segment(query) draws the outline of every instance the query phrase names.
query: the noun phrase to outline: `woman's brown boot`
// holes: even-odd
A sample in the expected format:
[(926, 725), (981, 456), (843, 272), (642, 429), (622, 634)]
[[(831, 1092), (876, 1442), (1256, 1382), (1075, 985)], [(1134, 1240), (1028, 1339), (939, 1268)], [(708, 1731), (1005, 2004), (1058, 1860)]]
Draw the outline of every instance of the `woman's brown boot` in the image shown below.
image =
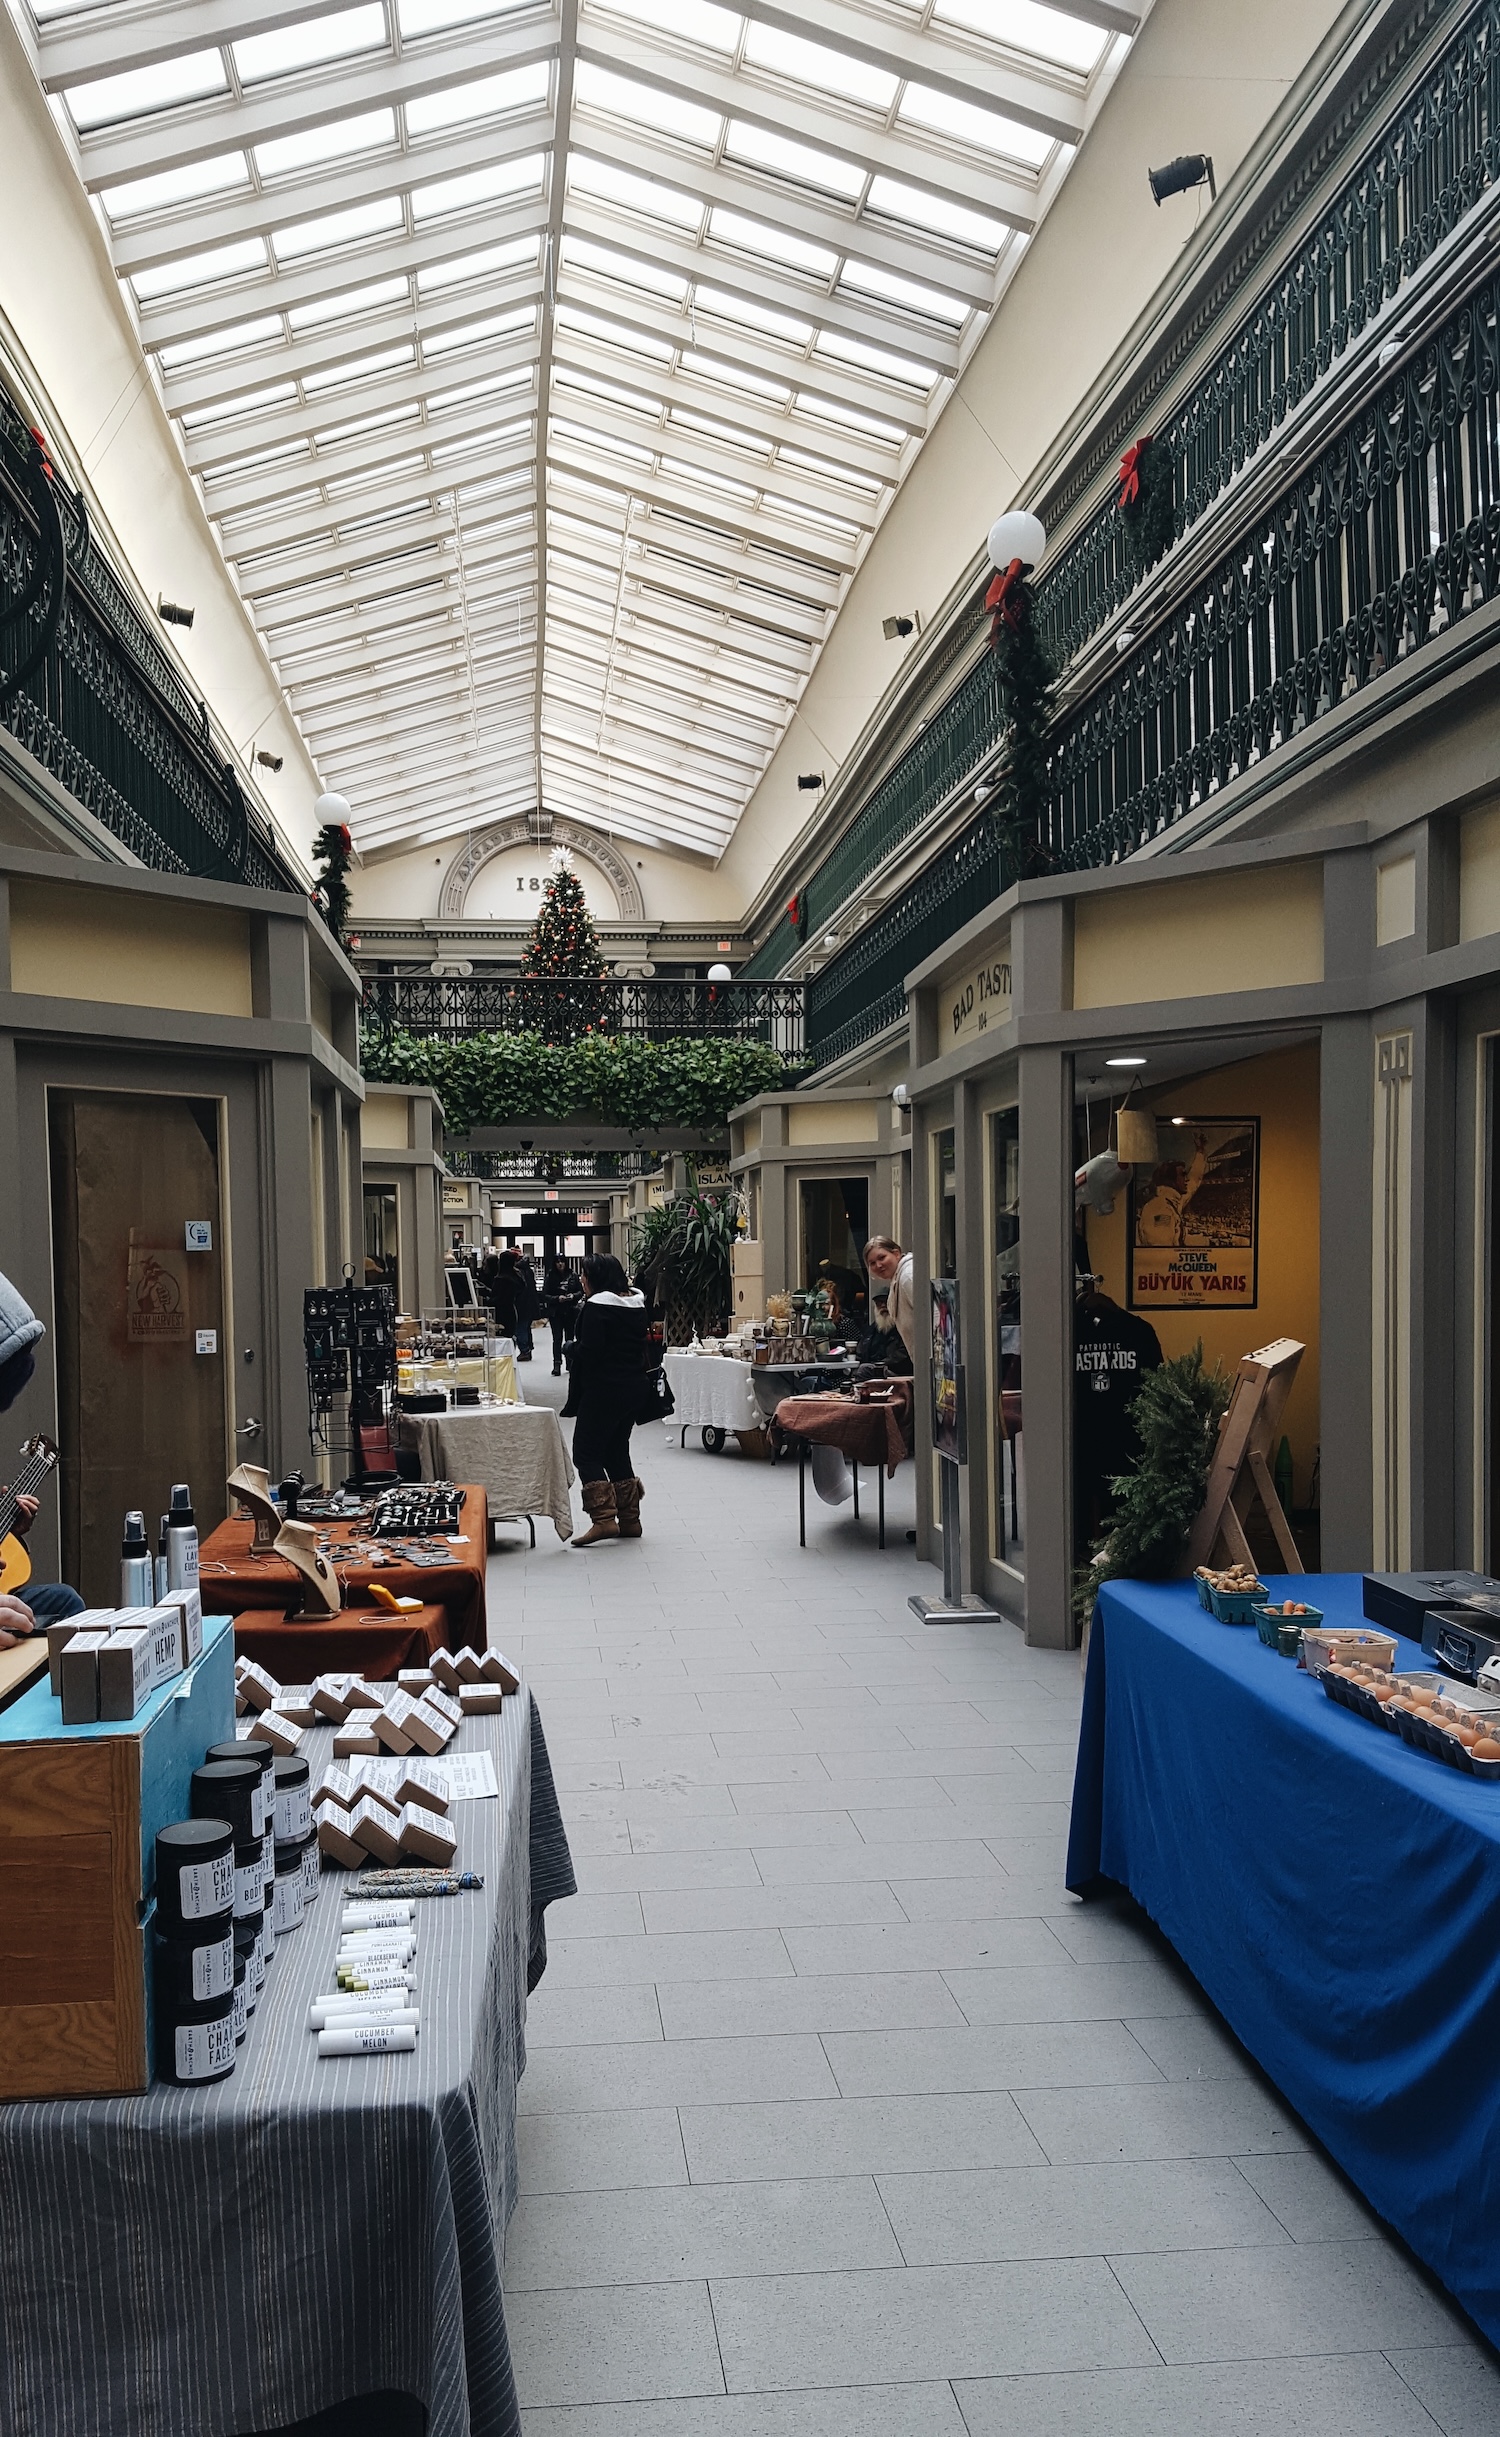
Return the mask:
[(619, 1538), (641, 1538), (640, 1506), (645, 1488), (638, 1478), (614, 1483)]
[(606, 1479), (582, 1483), (583, 1502), (590, 1521), (590, 1529), (574, 1537), (572, 1546), (576, 1548), (619, 1536), (619, 1526), (616, 1517), (616, 1491), (613, 1483)]

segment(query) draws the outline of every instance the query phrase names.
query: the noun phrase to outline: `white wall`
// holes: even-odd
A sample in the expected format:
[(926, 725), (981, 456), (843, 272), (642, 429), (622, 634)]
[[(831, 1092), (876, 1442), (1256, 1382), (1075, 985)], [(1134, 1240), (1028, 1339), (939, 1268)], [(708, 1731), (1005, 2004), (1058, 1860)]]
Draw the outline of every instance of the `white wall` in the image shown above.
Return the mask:
[[(440, 848), (421, 848), (368, 863), (350, 875), (356, 920), (436, 918), (444, 875), (468, 842), (466, 833), (445, 840)], [(738, 898), (727, 892), (719, 871), (617, 839), (618, 850), (634, 864), (649, 921), (716, 923), (738, 918), (743, 909)], [(471, 908), (481, 902), (490, 868), (485, 866), (477, 876), (470, 895)], [(577, 866), (588, 895), (593, 887), (588, 864), (581, 857)], [(528, 899), (521, 912), (530, 920), (536, 908)]]
[(259, 746), (285, 758), (280, 774), (256, 771), (257, 785), (289, 842), (305, 855), (318, 776), (283, 701), (273, 670), (229, 575), (152, 382), (97, 222), (38, 84), (17, 27), (0, 6), (0, 224), (9, 234), (0, 252), (0, 306), (62, 426), (44, 434), (92, 489), (110, 533), (151, 602), (160, 594), (195, 607), (192, 630), (173, 630), (169, 639), (192, 684), (243, 757)]
[(1062, 188), (916, 465), (896, 497), (843, 604), (788, 732), (753, 796), (719, 867), (725, 905), (743, 914), (807, 820), (807, 797), (796, 792), (796, 772), (821, 767), (831, 780), (897, 673), (897, 651), (881, 634), (882, 617), (914, 608), (931, 618), (1003, 509), (1026, 498), (1025, 481), (1169, 274), (1208, 204), (1204, 189), (1154, 206), (1145, 172), (1183, 152), (1210, 152), (1221, 192), (1341, 13), (1342, 0), (1158, 0)]

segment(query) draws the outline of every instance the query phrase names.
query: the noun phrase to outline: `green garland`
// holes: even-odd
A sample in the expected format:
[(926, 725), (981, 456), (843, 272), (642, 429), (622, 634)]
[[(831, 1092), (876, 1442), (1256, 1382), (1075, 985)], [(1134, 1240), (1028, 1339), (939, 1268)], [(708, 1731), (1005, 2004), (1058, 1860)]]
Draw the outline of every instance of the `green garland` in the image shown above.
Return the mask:
[(1008, 725), (1007, 751), (990, 809), (999, 832), (1006, 879), (1035, 877), (1050, 868), (1050, 860), (1041, 842), (1042, 821), (1048, 798), (1049, 737), (1055, 699), (1056, 669), (1050, 651), (1037, 630), (1031, 587), (1024, 582), (1012, 587), (1013, 619), (997, 616), (992, 644), (997, 659), (1003, 708)]
[(1138, 581), (1162, 557), (1174, 538), (1175, 504), (1172, 454), (1164, 442), (1148, 433), (1128, 454), (1122, 464), (1118, 506), (1125, 532), (1127, 557), (1132, 575)]
[(371, 1081), (430, 1085), (439, 1095), (452, 1133), (522, 1122), (566, 1123), (586, 1113), (600, 1124), (645, 1134), (667, 1128), (722, 1134), (729, 1110), (757, 1094), (791, 1085), (804, 1070), (761, 1042), (686, 1038), (664, 1043), (592, 1033), (569, 1043), (548, 1042), (535, 1034), (480, 1034), (452, 1040), (397, 1033), (365, 1041), (362, 1068)]
[(351, 833), (347, 825), (329, 822), (320, 827), (313, 842), (313, 851), (317, 868), (312, 900), (337, 944), (343, 948), (347, 939), (351, 899), (347, 878), (353, 852)]
[(1201, 1340), (1192, 1350), (1147, 1373), (1130, 1409), (1142, 1452), (1132, 1469), (1110, 1483), (1118, 1503), (1108, 1536), (1075, 1580), (1074, 1608), (1080, 1627), (1090, 1618), (1102, 1582), (1115, 1578), (1166, 1579), (1173, 1573), (1206, 1493), (1208, 1472), (1220, 1418), (1228, 1403), (1230, 1384), (1219, 1369), (1205, 1370)]

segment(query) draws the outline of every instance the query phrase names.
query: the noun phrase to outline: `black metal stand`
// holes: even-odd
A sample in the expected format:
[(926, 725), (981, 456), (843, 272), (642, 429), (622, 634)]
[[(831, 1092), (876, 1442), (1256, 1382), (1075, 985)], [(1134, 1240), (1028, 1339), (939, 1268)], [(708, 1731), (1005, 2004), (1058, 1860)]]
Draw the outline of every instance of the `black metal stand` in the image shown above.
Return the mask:
[(942, 1521), (944, 1590), (941, 1598), (913, 1594), (908, 1601), (909, 1609), (925, 1623), (1003, 1621), (999, 1613), (974, 1593), (962, 1593), (962, 1569), (959, 1462), (943, 1455), (939, 1463)]
[(883, 1551), (885, 1547), (885, 1496), (886, 1468), (883, 1462), (877, 1464), (878, 1508), (878, 1548)]
[(860, 1519), (859, 1484), (859, 1467), (856, 1460), (851, 1466), (853, 1479), (853, 1512), (856, 1522)]
[(806, 1548), (806, 1478), (808, 1455), (806, 1440), (798, 1440), (799, 1517), (799, 1546)]

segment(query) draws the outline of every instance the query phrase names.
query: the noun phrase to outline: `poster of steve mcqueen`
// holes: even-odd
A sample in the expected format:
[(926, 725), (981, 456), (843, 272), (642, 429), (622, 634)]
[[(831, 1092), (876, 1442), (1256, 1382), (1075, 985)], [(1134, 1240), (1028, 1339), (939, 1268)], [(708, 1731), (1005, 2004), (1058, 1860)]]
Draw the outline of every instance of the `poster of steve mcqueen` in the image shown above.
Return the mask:
[(1173, 1117), (1157, 1115), (1158, 1160), (1131, 1169), (1129, 1304), (1136, 1310), (1204, 1310), (1254, 1308), (1258, 1297), (1259, 1119)]

